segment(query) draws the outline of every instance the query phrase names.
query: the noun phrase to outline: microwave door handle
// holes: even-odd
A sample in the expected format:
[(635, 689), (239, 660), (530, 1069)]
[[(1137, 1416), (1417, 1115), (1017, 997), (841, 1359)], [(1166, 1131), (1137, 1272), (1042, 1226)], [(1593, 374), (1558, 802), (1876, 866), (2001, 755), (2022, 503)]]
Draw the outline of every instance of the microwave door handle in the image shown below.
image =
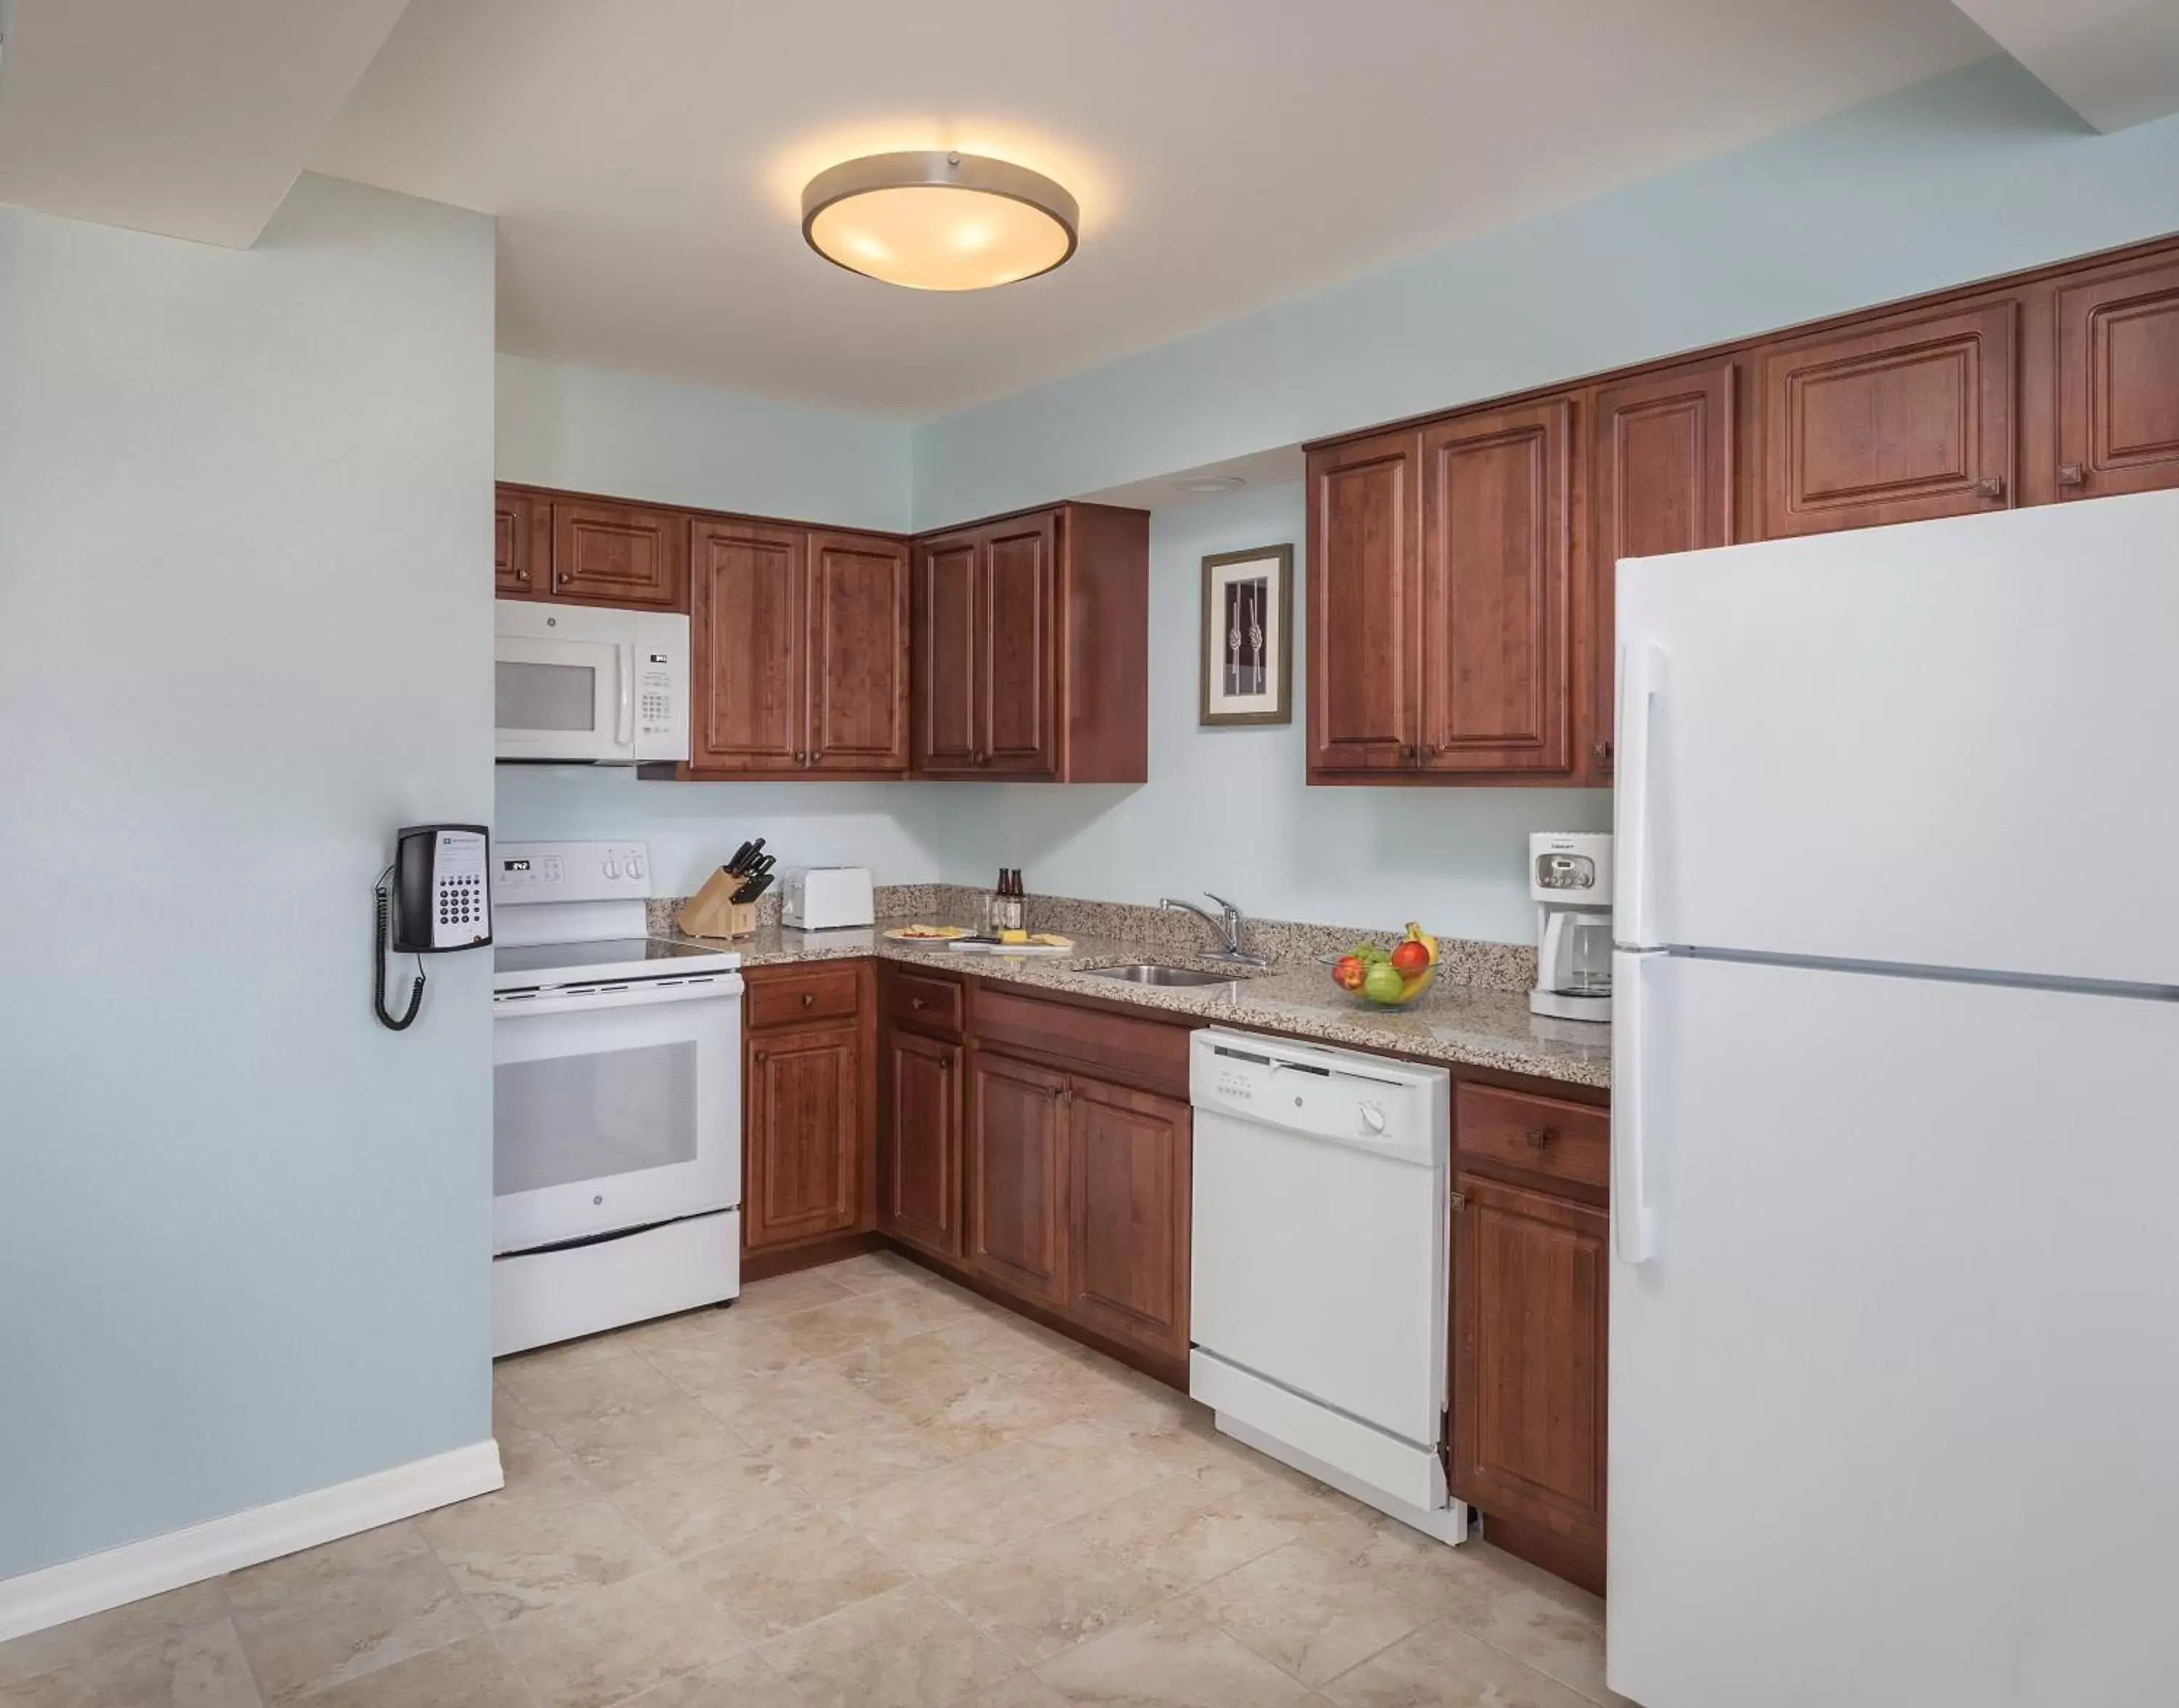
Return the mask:
[(635, 648), (631, 643), (615, 647), (618, 669), (618, 695), (615, 746), (623, 750), (631, 749), (634, 741), (634, 705)]

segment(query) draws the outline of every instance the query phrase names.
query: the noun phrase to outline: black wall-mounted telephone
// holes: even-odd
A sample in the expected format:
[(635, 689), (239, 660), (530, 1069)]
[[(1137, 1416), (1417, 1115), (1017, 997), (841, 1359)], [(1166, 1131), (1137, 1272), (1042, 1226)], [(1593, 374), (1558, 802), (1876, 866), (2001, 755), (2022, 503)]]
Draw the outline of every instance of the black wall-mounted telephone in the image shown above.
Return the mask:
[[(478, 825), (439, 824), (402, 828), (398, 834), (396, 857), (375, 888), (373, 1005), (378, 1021), (393, 1031), (406, 1030), (418, 1016), (425, 982), (420, 955), (489, 945), (491, 940), (488, 874), (488, 830)], [(420, 956), (406, 1010), (397, 1020), (386, 1006), (384, 983), (389, 927), (392, 949)]]

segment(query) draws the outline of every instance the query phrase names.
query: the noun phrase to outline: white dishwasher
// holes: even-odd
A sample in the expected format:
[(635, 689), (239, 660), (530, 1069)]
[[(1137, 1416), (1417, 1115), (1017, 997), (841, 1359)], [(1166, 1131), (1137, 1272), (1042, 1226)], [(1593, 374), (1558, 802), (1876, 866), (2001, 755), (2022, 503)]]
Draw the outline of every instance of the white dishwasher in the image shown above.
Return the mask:
[(1445, 1541), (1459, 1542), (1468, 1533), (1465, 1504), (1449, 1497), (1443, 1451), (1447, 1421), (1450, 1209), (1450, 1076), (1445, 1070), (1212, 1027), (1194, 1036), (1190, 1073), (1194, 1140), (1190, 1395), (1214, 1410), (1219, 1429)]

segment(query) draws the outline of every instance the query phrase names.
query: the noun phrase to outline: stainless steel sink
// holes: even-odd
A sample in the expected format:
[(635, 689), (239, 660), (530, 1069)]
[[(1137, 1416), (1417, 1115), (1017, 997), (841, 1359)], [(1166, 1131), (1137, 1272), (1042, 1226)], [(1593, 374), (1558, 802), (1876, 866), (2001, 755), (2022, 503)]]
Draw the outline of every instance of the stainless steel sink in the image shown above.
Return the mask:
[(1213, 972), (1144, 963), (1138, 963), (1086, 970), (1095, 975), (1146, 986), (1198, 987), (1231, 983), (1245, 974), (1238, 972)]

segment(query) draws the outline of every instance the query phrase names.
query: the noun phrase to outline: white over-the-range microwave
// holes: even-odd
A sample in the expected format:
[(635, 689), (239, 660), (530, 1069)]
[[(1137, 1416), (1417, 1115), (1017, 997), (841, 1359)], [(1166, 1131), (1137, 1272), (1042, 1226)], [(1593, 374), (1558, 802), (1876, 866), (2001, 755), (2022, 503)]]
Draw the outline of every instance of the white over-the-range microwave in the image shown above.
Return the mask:
[(496, 758), (502, 761), (628, 764), (651, 761), (685, 761), (689, 756), (689, 619), (686, 615), (501, 599), (496, 602)]

